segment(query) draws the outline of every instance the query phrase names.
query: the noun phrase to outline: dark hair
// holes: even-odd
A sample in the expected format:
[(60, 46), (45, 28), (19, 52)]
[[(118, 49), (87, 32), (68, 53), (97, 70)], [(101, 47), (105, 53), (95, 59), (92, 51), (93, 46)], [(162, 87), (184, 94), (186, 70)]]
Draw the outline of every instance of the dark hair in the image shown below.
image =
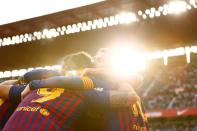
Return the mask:
[(93, 58), (87, 53), (83, 51), (81, 52), (76, 53), (66, 56), (64, 59), (64, 65), (67, 66), (68, 66), (69, 70), (78, 70), (84, 68), (92, 68), (93, 66)]

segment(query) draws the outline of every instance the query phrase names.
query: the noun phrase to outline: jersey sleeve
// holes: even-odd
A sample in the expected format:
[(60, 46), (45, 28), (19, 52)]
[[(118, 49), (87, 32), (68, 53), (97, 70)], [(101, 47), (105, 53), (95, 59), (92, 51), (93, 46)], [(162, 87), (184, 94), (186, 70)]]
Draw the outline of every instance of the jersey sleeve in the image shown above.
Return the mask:
[(37, 69), (30, 71), (24, 74), (21, 79), (23, 83), (28, 83), (33, 80), (37, 80), (46, 79), (50, 77), (56, 76), (60, 76), (62, 74), (59, 72), (54, 70), (44, 69)]
[(25, 88), (27, 86), (23, 85), (15, 85), (11, 87), (9, 93), (9, 98), (11, 101), (11, 102), (19, 104), (21, 100), (21, 93)]
[(89, 105), (93, 106), (90, 108), (92, 109), (96, 108), (97, 111), (99, 107), (100, 110), (107, 109), (110, 107), (111, 107), (110, 102), (110, 98), (109, 93), (111, 92), (107, 91), (98, 91), (94, 89), (95, 90), (92, 90), (84, 91), (85, 101), (86, 99), (87, 105), (91, 106)]
[(91, 89), (95, 87), (94, 82), (88, 77), (76, 77), (78, 76), (73, 77), (57, 76), (49, 78), (48, 79), (40, 80), (34, 80), (29, 83), (29, 86), (31, 90), (33, 90), (41, 88), (58, 88), (71, 89), (76, 90), (74, 89), (80, 90), (87, 89)]

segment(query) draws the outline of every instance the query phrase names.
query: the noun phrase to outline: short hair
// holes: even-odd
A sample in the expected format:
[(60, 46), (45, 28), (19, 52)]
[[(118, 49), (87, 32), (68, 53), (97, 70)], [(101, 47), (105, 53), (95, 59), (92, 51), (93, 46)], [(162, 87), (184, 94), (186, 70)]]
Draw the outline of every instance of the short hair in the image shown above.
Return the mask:
[(64, 66), (67, 66), (69, 70), (77, 70), (85, 68), (92, 68), (94, 64), (93, 63), (93, 58), (87, 53), (83, 51), (69, 55), (67, 55), (64, 59)]

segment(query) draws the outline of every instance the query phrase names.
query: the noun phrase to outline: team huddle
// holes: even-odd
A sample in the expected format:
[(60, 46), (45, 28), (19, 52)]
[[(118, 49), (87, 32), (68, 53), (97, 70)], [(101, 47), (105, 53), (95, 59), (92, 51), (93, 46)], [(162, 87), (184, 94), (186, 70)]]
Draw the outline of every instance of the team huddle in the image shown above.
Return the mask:
[(110, 53), (109, 49), (101, 49), (94, 58), (84, 52), (80, 52), (68, 55), (64, 58), (64, 64), (62, 68), (63, 72), (45, 69), (37, 69), (27, 72), (23, 76), (16, 80), (8, 80), (0, 83), (0, 130), (6, 131), (15, 130), (56, 130), (97, 131), (95, 130), (102, 131), (104, 130), (109, 131), (148, 131), (149, 129), (146, 115), (139, 97), (133, 89), (139, 85), (138, 78), (121, 78), (112, 72), (108, 64)]

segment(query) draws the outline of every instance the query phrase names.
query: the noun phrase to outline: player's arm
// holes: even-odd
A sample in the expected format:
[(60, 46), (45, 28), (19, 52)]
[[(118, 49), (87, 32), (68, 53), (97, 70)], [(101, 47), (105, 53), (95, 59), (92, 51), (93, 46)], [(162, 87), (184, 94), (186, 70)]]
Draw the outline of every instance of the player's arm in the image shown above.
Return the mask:
[(9, 91), (12, 85), (10, 85), (0, 84), (0, 97), (6, 99), (7, 99), (9, 95)]
[(89, 90), (84, 92), (87, 103), (87, 104), (91, 105), (95, 105), (96, 107), (100, 107), (101, 109), (110, 108), (116, 108), (129, 107), (135, 103), (136, 103), (136, 101), (140, 99), (135, 93), (130, 92), (126, 91), (115, 90), (101, 91)]
[(8, 98), (10, 89), (13, 85), (18, 83), (18, 80), (7, 80), (1, 83), (0, 84), (0, 97), (6, 99)]
[(2, 85), (13, 85), (18, 83), (18, 80), (7, 80), (0, 83)]
[(19, 78), (20, 83), (22, 83), (26, 84), (33, 80), (37, 80), (46, 79), (50, 77), (56, 76), (60, 76), (61, 75), (60, 72), (54, 70), (44, 69), (37, 69), (30, 71), (26, 73), (22, 76)]
[(78, 76), (73, 77), (57, 76), (49, 78), (48, 79), (40, 80), (34, 80), (29, 83), (29, 86), (31, 90), (33, 90), (41, 88), (58, 88), (71, 89), (76, 90), (74, 89), (81, 90), (86, 89), (90, 89), (95, 87), (95, 85), (92, 80), (88, 77), (76, 77)]
[(42, 88), (61, 88), (65, 89), (78, 90), (91, 89), (95, 87), (95, 85), (92, 80), (88, 77), (76, 77), (78, 76), (73, 77), (57, 76), (53, 77), (51, 77), (47, 79), (39, 80), (34, 80), (29, 83), (26, 87), (24, 91), (22, 93), (22, 98), (23, 98), (29, 94), (32, 90), (34, 90)]
[[(106, 79), (110, 81), (112, 81), (116, 82), (122, 80), (127, 82), (131, 85), (132, 85), (133, 88), (137, 88), (141, 85), (143, 78), (140, 74), (136, 73), (132, 74), (126, 78), (121, 78), (120, 76), (110, 69), (104, 68), (86, 68), (86, 70), (85, 68), (81, 74), (81, 76), (92, 76), (90, 75), (104, 77)], [(116, 84), (118, 84), (117, 82)]]
[(10, 99), (15, 101), (16, 99), (16, 101), (21, 99), (21, 92), (24, 90), (25, 86), (23, 85), (16, 85), (18, 86), (12, 85), (4, 85), (0, 84), (0, 97), (6, 99)]

